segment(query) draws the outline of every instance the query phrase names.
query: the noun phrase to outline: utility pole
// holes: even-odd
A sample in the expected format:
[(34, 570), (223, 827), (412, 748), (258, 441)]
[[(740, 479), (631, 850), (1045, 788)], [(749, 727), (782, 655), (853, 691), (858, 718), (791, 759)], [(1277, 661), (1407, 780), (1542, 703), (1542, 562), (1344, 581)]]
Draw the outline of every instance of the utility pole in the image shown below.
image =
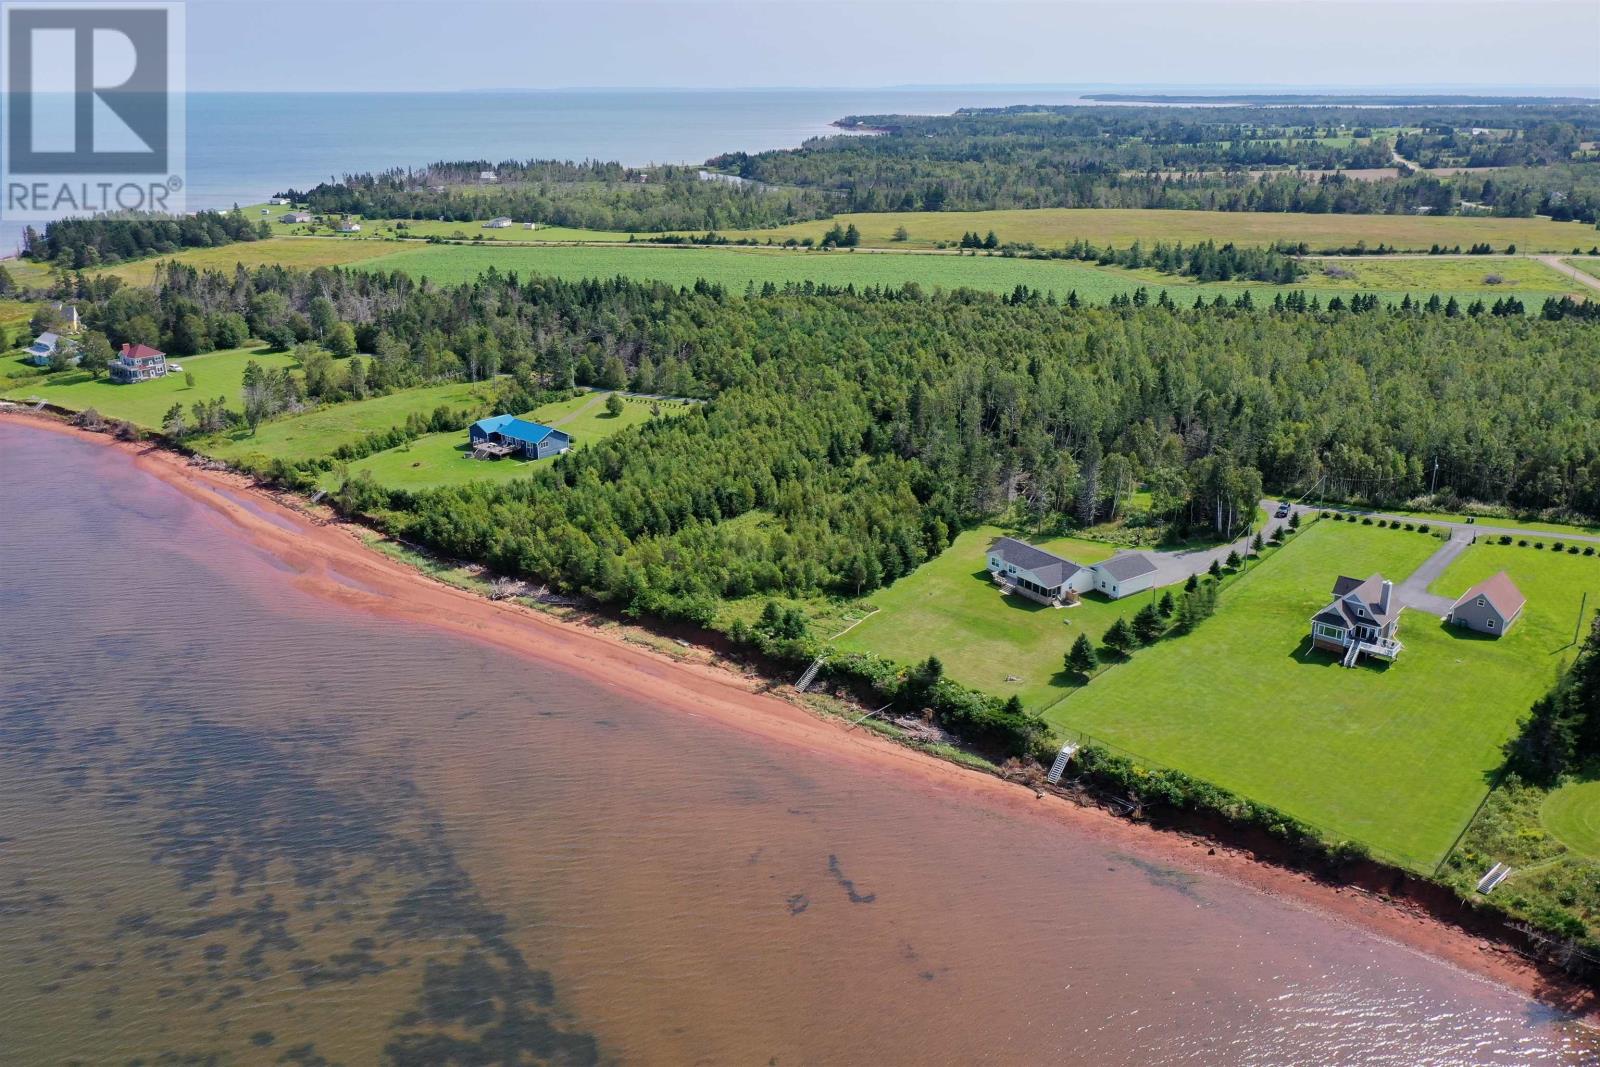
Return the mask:
[(1577, 644), (1579, 640), (1581, 632), (1582, 624), (1586, 611), (1587, 595), (1587, 591), (1583, 592), (1579, 610), (1575, 624), (1573, 644)]
[(1439, 464), (1436, 456), (1433, 462), (1432, 478), (1430, 484), (1430, 496), (1436, 492), (1437, 477)]

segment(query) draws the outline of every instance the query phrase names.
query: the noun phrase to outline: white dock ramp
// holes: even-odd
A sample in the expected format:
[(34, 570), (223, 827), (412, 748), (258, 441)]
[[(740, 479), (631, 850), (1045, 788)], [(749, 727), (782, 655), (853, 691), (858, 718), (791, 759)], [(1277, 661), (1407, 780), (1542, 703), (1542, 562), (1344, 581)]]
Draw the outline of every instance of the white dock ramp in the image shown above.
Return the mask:
[(1476, 888), (1477, 892), (1487, 895), (1498, 887), (1514, 870), (1502, 863), (1496, 863), (1483, 877), (1477, 884)]
[(815, 679), (824, 664), (824, 659), (818, 656), (807, 668), (796, 682), (795, 687), (798, 692), (805, 692)]
[(1047, 782), (1052, 785), (1058, 785), (1072, 757), (1080, 747), (1077, 743), (1069, 742), (1062, 746), (1047, 775)]

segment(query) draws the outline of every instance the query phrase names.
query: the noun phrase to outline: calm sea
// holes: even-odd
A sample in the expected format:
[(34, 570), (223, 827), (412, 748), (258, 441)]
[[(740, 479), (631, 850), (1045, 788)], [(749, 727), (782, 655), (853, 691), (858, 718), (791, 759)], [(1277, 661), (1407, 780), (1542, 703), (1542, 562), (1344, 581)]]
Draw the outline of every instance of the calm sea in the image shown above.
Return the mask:
[[(967, 90), (585, 90), (484, 93), (196, 93), (188, 97), (188, 209), (256, 203), (287, 187), (304, 188), (348, 174), (452, 160), (596, 159), (630, 164), (700, 162), (723, 151), (752, 151), (799, 146), (806, 138), (830, 132), (830, 123), (847, 115), (890, 113), (941, 114), (963, 107), (1080, 102), (1073, 92), (975, 89)], [(22, 227), (0, 219), (0, 248), (14, 252)]]
[(1209, 875), (1182, 870), (963, 790), (755, 737), (430, 628), (381, 619), (300, 589), (293, 566), (246, 543), (228, 522), (108, 448), (0, 420), (0, 1065), (505, 1063), (1315, 1065), (1594, 1064), (1594, 1037), (1537, 1005), (1396, 946)]

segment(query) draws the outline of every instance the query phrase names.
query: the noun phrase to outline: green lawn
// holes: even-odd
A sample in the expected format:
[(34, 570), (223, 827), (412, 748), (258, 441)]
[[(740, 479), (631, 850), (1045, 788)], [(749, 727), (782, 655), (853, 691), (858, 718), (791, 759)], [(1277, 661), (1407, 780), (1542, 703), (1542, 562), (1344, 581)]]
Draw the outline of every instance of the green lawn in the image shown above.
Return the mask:
[(1520, 644), (1513, 653), (1443, 627), (1433, 619), (1408, 610), (1402, 617), (1404, 651), (1395, 663), (1348, 670), (1309, 648), (1308, 618), (1328, 601), (1332, 583), (1340, 573), (1363, 577), (1379, 570), (1399, 583), (1442, 543), (1423, 534), (1319, 521), (1225, 591), (1217, 614), (1193, 633), (1136, 653), (1045, 713), (1048, 720), (1224, 786), (1420, 869), (1430, 868), (1447, 849), (1485, 792), (1504, 743), (1533, 699), (1550, 681), (1552, 665), (1547, 657), (1530, 657)]
[[(1077, 607), (1053, 609), (1021, 597), (1003, 596), (989, 578), (985, 552), (992, 539), (1008, 532), (992, 525), (962, 532), (945, 552), (887, 588), (871, 595), (869, 604), (878, 610), (836, 642), (841, 649), (870, 652), (908, 665), (936, 654), (952, 679), (997, 695), (1019, 694), (1025, 704), (1036, 709), (1060, 697), (1073, 683), (1063, 675), (1062, 657), (1081, 632), (1096, 642), (1118, 616), (1130, 617), (1153, 596), (1146, 592), (1115, 602), (1087, 595)], [(1065, 538), (1038, 543), (1053, 552), (1085, 563), (1095, 562), (1113, 555), (1113, 545)]]
[(1575, 652), (1574, 634), (1581, 602), (1587, 592), (1586, 618), (1600, 608), (1600, 556), (1584, 556), (1497, 543), (1484, 537), (1455, 561), (1430, 587), (1431, 592), (1455, 598), (1472, 585), (1503, 570), (1509, 575), (1528, 600), (1522, 616), (1501, 639), (1487, 641), (1488, 652), (1504, 660), (1507, 672), (1515, 674), (1520, 666), (1536, 665), (1533, 691), (1523, 708), (1553, 683), (1556, 669)]
[(162, 378), (131, 384), (115, 384), (106, 379), (92, 380), (86, 372), (71, 370), (7, 386), (0, 384), (6, 398), (24, 402), (39, 398), (76, 411), (93, 408), (104, 416), (126, 420), (148, 429), (159, 429), (163, 416), (174, 402), (182, 403), (186, 411), (195, 400), (225, 397), (231, 410), (242, 410), (241, 396), (243, 371), (251, 359), (266, 368), (298, 366), (290, 354), (270, 352), (264, 347), (226, 350), (174, 360), (185, 371), (194, 374), (195, 386), (187, 387), (184, 373), (173, 372)]
[[(380, 452), (348, 465), (351, 476), (368, 471), (379, 485), (392, 488), (414, 490), (475, 481), (505, 481), (524, 476), (534, 469), (537, 462), (511, 458), (486, 461), (471, 460), (466, 431), (426, 434), (410, 443)], [(577, 397), (544, 405), (523, 417), (557, 427), (573, 435), (576, 448), (646, 422), (652, 417), (652, 402), (626, 397), (622, 413), (614, 417), (605, 412), (604, 394), (584, 393)], [(661, 402), (659, 407), (663, 417), (682, 413), (688, 407), (674, 402)], [(330, 475), (323, 483), (332, 488), (338, 476)]]
[(1590, 859), (1600, 860), (1600, 781), (1589, 781), (1564, 786), (1547, 797), (1540, 811), (1540, 821), (1552, 835), (1572, 850)]
[(246, 426), (191, 443), (200, 451), (227, 461), (251, 463), (274, 459), (298, 461), (327, 455), (339, 446), (356, 441), (368, 433), (403, 425), (410, 414), (428, 415), (441, 405), (453, 408), (478, 408), (487, 402), (490, 390), (485, 383), (452, 382), (447, 384), (409, 389), (360, 401), (326, 405), (300, 415), (278, 418), (262, 423), (253, 435)]
[(1589, 256), (1584, 257), (1572, 257), (1564, 259), (1565, 263), (1576, 268), (1589, 275), (1600, 278), (1600, 258)]

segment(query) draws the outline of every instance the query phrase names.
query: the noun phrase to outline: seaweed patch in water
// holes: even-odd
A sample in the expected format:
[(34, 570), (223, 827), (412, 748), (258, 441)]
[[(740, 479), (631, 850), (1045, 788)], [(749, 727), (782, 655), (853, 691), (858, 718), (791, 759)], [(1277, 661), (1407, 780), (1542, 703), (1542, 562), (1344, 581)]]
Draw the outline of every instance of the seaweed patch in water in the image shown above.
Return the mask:
[(1190, 899), (1203, 902), (1204, 898), (1196, 889), (1200, 879), (1194, 874), (1180, 869), (1159, 864), (1134, 856), (1119, 853), (1114, 857), (1127, 863), (1144, 874), (1150, 883), (1159, 887), (1171, 889)]
[(869, 904), (874, 902), (876, 898), (875, 892), (863, 893), (858, 892), (854, 882), (845, 876), (836, 855), (830, 854), (828, 864), (829, 871), (841, 887), (845, 889), (851, 903), (858, 904)]
[(809, 906), (809, 900), (807, 896), (803, 894), (794, 894), (789, 897), (786, 902), (789, 913), (792, 917), (801, 914), (807, 910)]

